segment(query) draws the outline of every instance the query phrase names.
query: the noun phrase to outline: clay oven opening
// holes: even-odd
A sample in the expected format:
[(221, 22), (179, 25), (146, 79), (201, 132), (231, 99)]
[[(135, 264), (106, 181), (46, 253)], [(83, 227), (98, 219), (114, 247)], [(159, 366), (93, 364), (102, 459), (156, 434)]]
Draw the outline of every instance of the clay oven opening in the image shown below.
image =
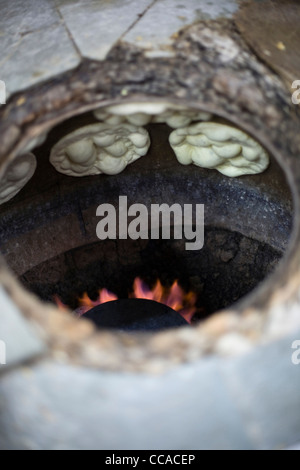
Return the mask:
[[(7, 262), (25, 287), (44, 301), (55, 303), (67, 316), (71, 310), (74, 316), (89, 318), (99, 327), (133, 331), (157, 330), (199, 324), (213, 314), (237, 304), (262, 283), (277, 267), (287, 247), (292, 227), (292, 196), (284, 173), (275, 158), (256, 140), (225, 119), (196, 108), (162, 102), (153, 103), (147, 101), (97, 109), (65, 120), (30, 145), (38, 163), (34, 175), (18, 195), (1, 206), (1, 246)], [(88, 154), (96, 149), (98, 156)], [(89, 147), (92, 138), (94, 147), (91, 151)]]

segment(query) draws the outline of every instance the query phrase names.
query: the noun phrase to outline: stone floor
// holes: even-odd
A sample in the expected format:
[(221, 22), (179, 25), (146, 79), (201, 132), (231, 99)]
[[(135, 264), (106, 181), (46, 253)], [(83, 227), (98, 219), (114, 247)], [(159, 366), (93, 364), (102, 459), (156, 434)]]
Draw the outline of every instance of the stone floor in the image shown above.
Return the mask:
[(148, 54), (158, 55), (171, 54), (172, 35), (185, 26), (201, 19), (215, 19), (221, 17), (231, 17), (238, 7), (238, 0), (212, 0), (208, 2), (204, 0), (93, 0), (89, 1), (83, 0), (23, 0), (0, 0), (0, 79), (6, 82), (7, 98), (14, 93), (64, 72), (75, 68), (80, 64), (82, 57), (100, 61), (105, 59), (112, 48), (119, 40), (130, 42), (146, 50)]

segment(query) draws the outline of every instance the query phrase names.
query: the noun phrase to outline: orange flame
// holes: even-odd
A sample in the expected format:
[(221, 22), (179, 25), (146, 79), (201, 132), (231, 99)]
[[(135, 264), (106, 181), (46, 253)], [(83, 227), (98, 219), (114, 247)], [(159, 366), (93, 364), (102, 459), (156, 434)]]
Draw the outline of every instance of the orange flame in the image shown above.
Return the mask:
[(80, 306), (78, 310), (81, 316), (82, 315), (86, 313), (90, 310), (98, 306), (108, 302), (118, 300), (118, 297), (114, 294), (110, 292), (106, 289), (101, 289), (99, 292), (99, 296), (97, 300), (96, 301), (92, 301), (89, 297), (87, 293), (84, 293), (83, 297), (79, 299), (79, 302)]
[(197, 296), (194, 292), (185, 293), (183, 289), (179, 286), (178, 281), (175, 281), (170, 289), (163, 287), (159, 279), (152, 290), (139, 278), (136, 278), (134, 282), (133, 291), (131, 298), (152, 300), (164, 304), (168, 306), (182, 315), (188, 323), (191, 323), (193, 317), (197, 310), (196, 306)]
[(66, 306), (56, 294), (53, 298), (59, 310), (63, 312), (69, 311), (69, 309), (67, 305)]
[[(197, 300), (197, 295), (192, 292), (187, 293), (179, 286), (178, 281), (174, 282), (170, 289), (163, 287), (159, 279), (151, 290), (140, 278), (136, 278), (134, 282), (132, 295), (131, 293), (130, 298), (150, 300), (165, 304), (177, 312), (190, 324), (197, 310), (196, 304)], [(91, 300), (87, 293), (84, 293), (83, 297), (79, 299), (80, 306), (76, 311), (79, 315), (83, 315), (92, 309), (102, 304), (113, 301), (118, 300), (117, 296), (106, 289), (101, 289), (99, 292), (99, 298), (95, 301)], [(56, 295), (54, 299), (59, 309), (65, 311), (69, 308), (63, 304), (59, 298)]]

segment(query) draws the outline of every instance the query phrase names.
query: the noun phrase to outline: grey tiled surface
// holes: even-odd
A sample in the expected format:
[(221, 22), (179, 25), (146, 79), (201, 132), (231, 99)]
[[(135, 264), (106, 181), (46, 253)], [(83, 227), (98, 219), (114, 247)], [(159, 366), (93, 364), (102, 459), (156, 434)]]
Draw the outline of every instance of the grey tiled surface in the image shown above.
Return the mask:
[(295, 336), (258, 349), (254, 352), (234, 360), (206, 359), (192, 365), (184, 365), (162, 376), (148, 376), (141, 374), (117, 374), (72, 367), (56, 363), (42, 363), (24, 371), (20, 370), (5, 374), (0, 383), (0, 448), (67, 449), (178, 449), (182, 450), (203, 449), (263, 449), (286, 448), (300, 441), (300, 367), (291, 364), (291, 345)]
[(11, 367), (19, 363), (32, 358), (45, 352), (46, 348), (39, 338), (36, 336), (7, 295), (0, 285), (0, 340), (4, 342), (6, 346), (6, 359), (7, 365), (0, 365), (1, 371), (4, 371), (7, 366)]
[(6, 81), (7, 97), (16, 92), (75, 67), (79, 64), (80, 59), (56, 8), (53, 0), (26, 0), (26, 2), (19, 0), (0, 0), (0, 79)]
[(131, 30), (125, 35), (124, 40), (138, 45), (147, 49), (155, 49), (172, 44), (172, 35), (185, 26), (198, 20), (211, 19), (215, 19), (221, 17), (230, 17), (237, 9), (237, 4), (236, 0), (226, 0), (228, 1), (213, 0), (209, 1), (205, 0), (190, 0), (186, 1), (178, 0), (157, 0), (153, 6), (149, 10)]
[(53, 24), (58, 22), (59, 18), (53, 0), (0, 0), (0, 8), (1, 12), (0, 19), (0, 28), (1, 34), (5, 33), (10, 33), (11, 35), (24, 34), (28, 34), (35, 31), (40, 30)]
[(15, 92), (23, 90), (44, 80), (49, 79), (63, 72), (76, 67), (81, 62), (63, 26), (59, 24), (55, 24), (47, 28), (21, 37), (18, 42), (12, 43), (9, 49), (9, 58), (3, 62), (0, 71), (1, 80), (4, 80), (6, 84), (8, 97)]
[(103, 60), (119, 39), (150, 49), (149, 54), (171, 54), (166, 48), (171, 42), (170, 36), (186, 25), (200, 19), (215, 18), (222, 16), (231, 16), (237, 8), (237, 0), (218, 1), (192, 0), (53, 0), (0, 0), (0, 79), (6, 82), (7, 98), (14, 93), (25, 89), (40, 82), (72, 69), (79, 65), (82, 56), (93, 60)]
[(118, 40), (139, 18), (152, 3), (154, 0), (125, 0), (103, 1), (96, 0), (92, 1), (81, 0), (81, 1), (58, 0), (58, 7), (71, 34), (82, 56), (97, 60), (101, 60), (105, 59), (109, 51)]

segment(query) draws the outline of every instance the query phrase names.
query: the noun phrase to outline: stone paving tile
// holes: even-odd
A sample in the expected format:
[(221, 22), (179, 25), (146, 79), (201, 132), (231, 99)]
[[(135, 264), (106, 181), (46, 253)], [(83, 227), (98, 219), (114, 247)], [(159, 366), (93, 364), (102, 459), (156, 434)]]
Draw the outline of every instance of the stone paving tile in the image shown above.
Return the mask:
[(231, 17), (238, 7), (236, 0), (226, 0), (225, 2), (218, 0), (212, 0), (208, 3), (207, 0), (191, 0), (187, 1), (177, 0), (157, 0), (144, 16), (124, 37), (124, 41), (137, 44), (141, 47), (148, 49), (156, 49), (162, 46), (169, 46), (172, 42), (171, 36), (185, 26), (199, 20), (210, 19), (215, 19), (221, 17)]
[(0, 79), (5, 81), (7, 90), (7, 97), (16, 92), (23, 90), (44, 80), (49, 79), (59, 74), (74, 68), (80, 63), (80, 59), (63, 25), (57, 23), (47, 28), (23, 35), (18, 37), (6, 36), (6, 42), (8, 44), (3, 52), (3, 42), (0, 43)]
[(4, 33), (17, 34), (28, 33), (48, 27), (60, 20), (59, 16), (56, 10), (54, 0), (0, 0), (0, 33), (1, 37)]
[(152, 3), (154, 0), (128, 0), (100, 1), (96, 0), (92, 1), (81, 0), (77, 1), (65, 0), (57, 0), (57, 5), (72, 36), (82, 56), (97, 60), (104, 60), (111, 49), (119, 39), (139, 18)]
[[(0, 287), (0, 303), (1, 307), (0, 312), (0, 331), (1, 351), (0, 372), (5, 371), (5, 368), (13, 366), (19, 363), (32, 358), (44, 352), (45, 352), (45, 347), (41, 341), (33, 332), (30, 327), (23, 318), (15, 306), (5, 293), (2, 287)], [(4, 353), (4, 361), (2, 357)]]
[(14, 0), (10, 1), (0, 0), (0, 79), (6, 81), (7, 99), (12, 94), (75, 67), (79, 64), (80, 59), (57, 10), (55, 6), (54, 0)]
[(227, 385), (243, 417), (248, 433), (256, 443), (256, 449), (270, 449), (285, 448), (299, 442), (300, 438), (300, 365), (296, 366), (292, 362), (292, 344), (296, 339), (300, 339), (300, 331), (291, 337), (263, 347), (257, 348), (252, 354), (227, 362), (222, 368)]

